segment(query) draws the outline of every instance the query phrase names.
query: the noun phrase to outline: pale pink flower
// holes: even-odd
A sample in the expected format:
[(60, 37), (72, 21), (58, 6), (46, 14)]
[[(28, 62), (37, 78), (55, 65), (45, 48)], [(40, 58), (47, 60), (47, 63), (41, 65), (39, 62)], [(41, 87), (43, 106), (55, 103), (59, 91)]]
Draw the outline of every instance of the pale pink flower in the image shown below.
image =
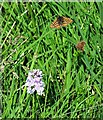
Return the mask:
[(25, 87), (26, 85), (27, 87), (27, 93), (33, 94), (36, 90), (37, 92), (38, 95), (43, 95), (44, 94), (43, 90), (44, 91), (45, 84), (44, 83), (42, 80), (42, 71), (38, 70), (40, 69), (35, 69), (31, 71), (28, 73), (27, 81), (26, 79)]

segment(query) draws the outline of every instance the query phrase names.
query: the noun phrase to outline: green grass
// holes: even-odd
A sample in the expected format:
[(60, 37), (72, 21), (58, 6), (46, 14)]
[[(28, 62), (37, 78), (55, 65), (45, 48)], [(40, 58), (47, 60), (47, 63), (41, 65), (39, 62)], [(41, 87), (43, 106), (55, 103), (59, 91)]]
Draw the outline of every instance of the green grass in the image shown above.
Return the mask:
[[(4, 2), (6, 3), (1, 3), (2, 11), (1, 22), (2, 28), (1, 35), (2, 59), (1, 63), (2, 77), (1, 75), (2, 83), (2, 118), (53, 118), (103, 118), (103, 30), (102, 3), (73, 3), (61, 2), (57, 3), (53, 2), (44, 3), (8, 3)], [(43, 80), (45, 83), (45, 96), (39, 96), (36, 94), (31, 95), (27, 94), (26, 87), (18, 91), (17, 89), (21, 87), (25, 83), (28, 73), (28, 71), (33, 69), (39, 69), (43, 71)], [(51, 29), (50, 25), (58, 15), (70, 17), (74, 21), (66, 27), (62, 27), (61, 29)], [(75, 46), (77, 42), (83, 40), (86, 42), (86, 46), (84, 48), (84, 53), (77, 50)]]

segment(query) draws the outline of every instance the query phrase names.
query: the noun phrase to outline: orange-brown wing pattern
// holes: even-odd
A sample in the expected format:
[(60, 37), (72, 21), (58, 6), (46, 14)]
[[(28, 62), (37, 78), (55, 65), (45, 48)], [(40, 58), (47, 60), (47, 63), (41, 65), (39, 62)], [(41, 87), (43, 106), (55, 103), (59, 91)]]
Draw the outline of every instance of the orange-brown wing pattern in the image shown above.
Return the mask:
[(72, 22), (73, 21), (69, 18), (65, 17), (59, 17), (61, 16), (57, 17), (56, 21), (55, 19), (54, 22), (49, 26), (52, 28), (59, 28), (63, 26), (66, 26)]
[(54, 20), (54, 21), (50, 26), (50, 28), (58, 28), (59, 29), (61, 27), (59, 23), (58, 24), (58, 19)]
[(65, 17), (63, 17), (63, 21), (62, 26), (66, 26), (71, 23), (74, 21), (69, 18)]
[(86, 41), (83, 41), (79, 42), (76, 46), (76, 48), (82, 51), (83, 52), (84, 51), (84, 47), (86, 43), (84, 42)]

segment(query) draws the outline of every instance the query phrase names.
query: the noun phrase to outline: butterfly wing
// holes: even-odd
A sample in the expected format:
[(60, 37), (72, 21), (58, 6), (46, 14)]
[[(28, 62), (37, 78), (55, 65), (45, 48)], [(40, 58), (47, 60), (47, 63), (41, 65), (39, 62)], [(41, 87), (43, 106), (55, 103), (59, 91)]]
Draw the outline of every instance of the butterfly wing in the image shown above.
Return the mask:
[(58, 23), (58, 19), (54, 20), (54, 21), (50, 26), (50, 28), (58, 28), (59, 29), (61, 27)]
[(65, 17), (63, 17), (63, 22), (61, 26), (66, 26), (71, 23), (74, 21), (69, 18)]
[(59, 17), (59, 20), (58, 18), (55, 20), (54, 21), (50, 26), (52, 28), (58, 28), (58, 29), (62, 26), (66, 26), (71, 23), (73, 22), (70, 18), (64, 17)]

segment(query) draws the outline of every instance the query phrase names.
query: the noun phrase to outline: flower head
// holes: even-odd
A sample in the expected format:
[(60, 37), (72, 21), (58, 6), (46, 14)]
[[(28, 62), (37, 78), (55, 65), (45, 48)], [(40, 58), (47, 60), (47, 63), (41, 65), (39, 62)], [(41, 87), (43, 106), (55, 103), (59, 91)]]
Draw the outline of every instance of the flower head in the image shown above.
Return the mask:
[(45, 85), (43, 81), (42, 80), (42, 71), (38, 70), (40, 69), (35, 69), (31, 71), (28, 73), (27, 81), (26, 79), (25, 87), (26, 85), (27, 87), (27, 93), (33, 94), (36, 90), (38, 95), (42, 95), (44, 90)]

